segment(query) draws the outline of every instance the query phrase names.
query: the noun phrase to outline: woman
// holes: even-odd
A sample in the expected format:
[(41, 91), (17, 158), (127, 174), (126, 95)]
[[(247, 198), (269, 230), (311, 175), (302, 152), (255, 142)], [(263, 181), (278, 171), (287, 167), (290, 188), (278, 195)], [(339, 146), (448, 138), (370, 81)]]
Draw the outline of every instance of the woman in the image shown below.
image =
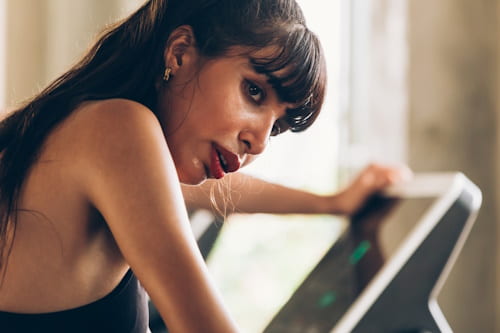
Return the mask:
[(237, 330), (211, 281), (190, 229), (185, 203), (193, 207), (210, 207), (210, 201), (223, 201), (223, 191), (207, 196), (205, 191), (214, 181), (227, 183), (229, 193), (238, 193), (239, 198), (231, 203), (235, 209), (250, 212), (295, 213), (351, 213), (371, 193), (400, 178), (401, 170), (373, 166), (364, 171), (350, 187), (336, 195), (323, 197), (270, 184), (233, 173), (263, 151), (270, 137), (288, 130), (303, 131), (316, 119), (322, 103), (326, 78), (322, 51), (316, 36), (307, 29), (301, 12), (294, 0), (150, 0), (127, 19), (108, 29), (82, 60), (29, 102), (2, 121), (0, 131), (0, 217), (1, 256), (0, 331), (8, 332), (147, 332), (147, 305), (145, 295), (136, 278), (141, 282), (172, 332), (233, 332)]

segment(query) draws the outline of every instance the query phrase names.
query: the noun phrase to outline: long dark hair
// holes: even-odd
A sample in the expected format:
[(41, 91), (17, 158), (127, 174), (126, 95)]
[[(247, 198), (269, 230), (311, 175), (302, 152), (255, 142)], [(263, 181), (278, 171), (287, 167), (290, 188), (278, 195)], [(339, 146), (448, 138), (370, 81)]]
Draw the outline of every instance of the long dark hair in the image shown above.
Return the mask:
[(15, 234), (19, 192), (26, 174), (37, 158), (44, 142), (53, 129), (71, 114), (82, 101), (115, 98), (123, 98), (136, 101), (156, 112), (157, 91), (155, 86), (164, 71), (163, 53), (168, 36), (176, 28), (182, 25), (191, 25), (201, 55), (208, 58), (222, 57), (231, 46), (240, 45), (256, 50), (269, 45), (277, 46), (278, 51), (274, 58), (251, 59), (256, 70), (268, 75), (280, 98), (297, 106), (287, 111), (287, 120), (292, 131), (303, 131), (315, 120), (322, 104), (326, 82), (324, 60), (319, 42), (314, 34), (307, 29), (302, 12), (294, 0), (149, 0), (127, 18), (106, 29), (94, 45), (78, 63), (23, 106), (12, 113), (0, 123), (0, 269), (5, 267)]

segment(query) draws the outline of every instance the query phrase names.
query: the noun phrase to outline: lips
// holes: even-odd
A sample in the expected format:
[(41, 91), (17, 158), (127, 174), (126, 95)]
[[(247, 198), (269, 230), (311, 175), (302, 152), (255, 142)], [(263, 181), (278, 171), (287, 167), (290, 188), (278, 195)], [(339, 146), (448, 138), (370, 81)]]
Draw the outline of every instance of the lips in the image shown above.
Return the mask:
[(223, 177), (227, 173), (233, 172), (237, 171), (240, 167), (240, 161), (238, 155), (234, 154), (233, 153), (218, 145), (215, 144), (212, 146), (211, 155), (210, 172), (214, 178), (219, 179)]

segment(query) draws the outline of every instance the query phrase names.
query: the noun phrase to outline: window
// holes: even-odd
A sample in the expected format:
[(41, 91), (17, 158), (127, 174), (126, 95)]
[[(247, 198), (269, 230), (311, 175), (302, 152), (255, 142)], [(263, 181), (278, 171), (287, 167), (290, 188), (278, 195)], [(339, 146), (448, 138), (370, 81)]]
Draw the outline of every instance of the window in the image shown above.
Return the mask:
[(407, 1), (392, 0), (382, 1), (345, 0), (345, 15), (349, 20), (346, 26), (349, 30), (348, 39), (344, 49), (349, 53), (349, 63), (344, 67), (348, 72), (345, 76), (346, 87), (342, 112), (343, 135), (339, 161), (344, 177), (356, 172), (370, 162), (399, 163), (406, 161), (407, 129)]

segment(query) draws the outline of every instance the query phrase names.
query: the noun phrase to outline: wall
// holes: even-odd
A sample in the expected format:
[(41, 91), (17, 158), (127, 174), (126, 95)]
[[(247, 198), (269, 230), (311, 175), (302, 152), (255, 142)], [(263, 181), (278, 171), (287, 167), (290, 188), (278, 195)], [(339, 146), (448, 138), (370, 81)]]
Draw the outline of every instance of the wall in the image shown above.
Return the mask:
[[(496, 110), (497, 117), (496, 128), (500, 130), (500, 57), (500, 24), (497, 22), (500, 18), (500, 3), (497, 2), (496, 19), (496, 29), (494, 30), (497, 38), (496, 41), (496, 67), (497, 71), (496, 84)], [(496, 314), (500, 313), (500, 243), (500, 227), (498, 221), (498, 217), (500, 217), (500, 205), (496, 204), (497, 227), (496, 240), (497, 245), (496, 254), (496, 261), (495, 266), (497, 267), (496, 274)], [(500, 178), (498, 175), (495, 182), (494, 182), (496, 190), (496, 198), (498, 199), (500, 195)], [(497, 154), (496, 161), (496, 165), (497, 175), (500, 168), (500, 154)], [(496, 332), (500, 331), (500, 316), (496, 315)], [(500, 152), (500, 135), (497, 134), (496, 147), (496, 151)]]
[(499, 127), (496, 105), (496, 72), (498, 61), (497, 40), (498, 2), (494, 0), (421, 0), (409, 2), (409, 102), (409, 164), (417, 171), (460, 170), (472, 179), (483, 191), (483, 204), (479, 217), (449, 278), (439, 299), (445, 315), (456, 332), (499, 332), (500, 326), (495, 330), (495, 321), (497, 316), (495, 294), (498, 293), (495, 271), (498, 264), (498, 213), (497, 208), (498, 158), (497, 134)]
[(5, 90), (6, 90), (5, 86), (6, 82), (5, 83), (6, 73), (6, 58), (5, 60), (6, 54), (6, 27), (7, 29), (6, 20), (6, 0), (0, 0), (0, 113), (5, 106)]
[(114, 21), (137, 7), (141, 0), (87, 0), (83, 1), (51, 0), (0, 0), (4, 2), (5, 9), (6, 37), (5, 57), (6, 69), (5, 82), (6, 86), (5, 99), (7, 105), (13, 106), (29, 98), (64, 71), (82, 55), (93, 39), (105, 25)]

